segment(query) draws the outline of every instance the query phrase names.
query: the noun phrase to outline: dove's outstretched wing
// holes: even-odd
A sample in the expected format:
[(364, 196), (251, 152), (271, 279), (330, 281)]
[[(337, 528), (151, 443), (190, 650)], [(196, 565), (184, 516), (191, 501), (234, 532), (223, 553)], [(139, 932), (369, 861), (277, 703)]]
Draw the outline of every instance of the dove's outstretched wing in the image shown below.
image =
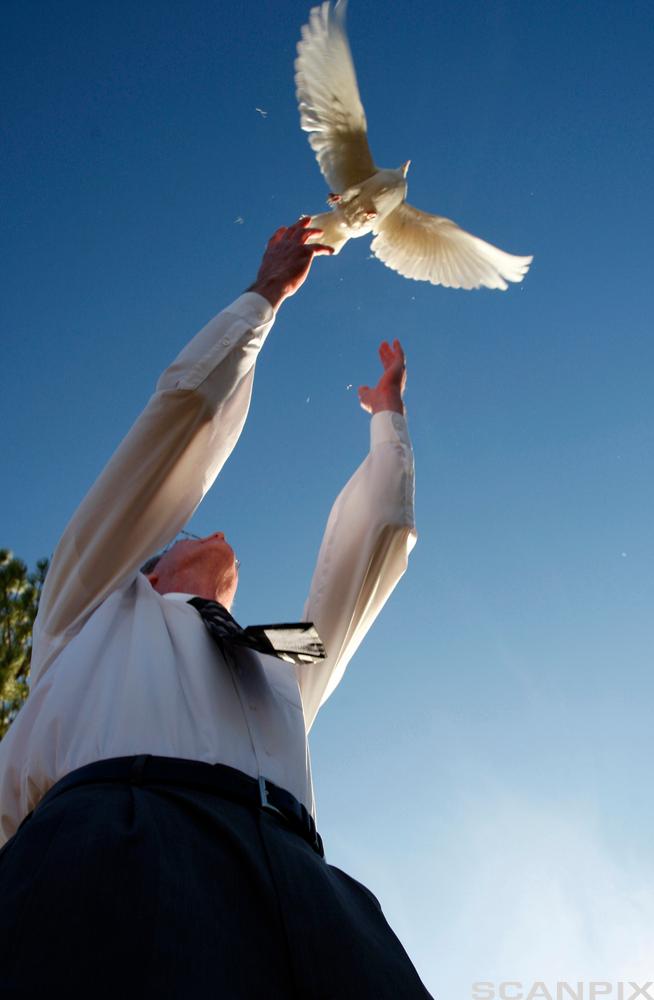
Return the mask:
[(316, 154), (320, 168), (332, 191), (339, 193), (369, 178), (376, 170), (367, 142), (365, 114), (361, 102), (345, 27), (346, 0), (339, 0), (334, 9), (328, 1), (311, 10), (309, 22), (302, 29), (302, 38), (298, 45), (298, 56), (295, 63), (295, 77), (302, 129), (311, 133), (308, 140)]
[(461, 229), (451, 220), (420, 211), (405, 202), (384, 218), (374, 230), (376, 235), (371, 245), (372, 252), (389, 267), (406, 277), (451, 287), (469, 289), (484, 287), (506, 290), (508, 282), (520, 282), (528, 270), (533, 257), (511, 255)]

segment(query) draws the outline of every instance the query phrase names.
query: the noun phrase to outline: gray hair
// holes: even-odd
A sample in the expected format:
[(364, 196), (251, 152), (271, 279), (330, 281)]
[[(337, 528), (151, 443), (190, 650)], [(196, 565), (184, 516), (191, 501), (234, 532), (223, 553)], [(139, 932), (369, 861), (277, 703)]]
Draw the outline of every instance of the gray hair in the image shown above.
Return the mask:
[(174, 546), (181, 536), (198, 540), (199, 536), (192, 533), (182, 528), (178, 533), (162, 550), (148, 558), (144, 564), (140, 567), (140, 572), (146, 575), (152, 573), (162, 557)]
[(140, 572), (147, 576), (154, 571), (155, 568), (164, 554), (164, 550), (150, 557), (140, 568)]

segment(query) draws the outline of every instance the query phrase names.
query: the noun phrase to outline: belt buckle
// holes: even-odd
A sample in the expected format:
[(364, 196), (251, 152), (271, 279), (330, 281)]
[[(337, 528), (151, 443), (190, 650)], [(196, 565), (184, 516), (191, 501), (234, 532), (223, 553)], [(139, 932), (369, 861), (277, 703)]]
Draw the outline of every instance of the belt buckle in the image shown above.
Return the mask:
[(269, 796), (267, 786), (268, 779), (261, 775), (259, 775), (258, 782), (261, 808), (269, 812), (275, 813), (287, 822), (287, 816), (269, 801)]

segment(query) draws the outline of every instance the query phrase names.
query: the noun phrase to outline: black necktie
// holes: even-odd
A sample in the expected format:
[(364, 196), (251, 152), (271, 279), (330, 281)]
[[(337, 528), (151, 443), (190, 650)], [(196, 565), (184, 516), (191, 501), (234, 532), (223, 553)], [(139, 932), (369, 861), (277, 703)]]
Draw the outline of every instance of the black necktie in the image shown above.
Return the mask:
[(325, 658), (326, 652), (323, 644), (313, 623), (308, 622), (262, 625), (251, 625), (243, 629), (220, 603), (195, 596), (187, 602), (197, 609), (210, 633), (220, 644), (224, 641), (246, 647), (296, 664), (315, 663)]

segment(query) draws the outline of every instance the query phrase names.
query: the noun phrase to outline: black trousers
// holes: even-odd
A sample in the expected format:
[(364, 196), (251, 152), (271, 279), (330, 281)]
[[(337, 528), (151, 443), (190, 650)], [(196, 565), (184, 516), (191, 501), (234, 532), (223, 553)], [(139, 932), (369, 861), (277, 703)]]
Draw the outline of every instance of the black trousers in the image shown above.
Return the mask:
[(0, 853), (0, 997), (145, 998), (251, 1000), (429, 1000), (429, 995), (371, 891), (326, 861), (279, 817), (225, 798), (205, 789), (181, 784), (83, 783), (46, 798)]

